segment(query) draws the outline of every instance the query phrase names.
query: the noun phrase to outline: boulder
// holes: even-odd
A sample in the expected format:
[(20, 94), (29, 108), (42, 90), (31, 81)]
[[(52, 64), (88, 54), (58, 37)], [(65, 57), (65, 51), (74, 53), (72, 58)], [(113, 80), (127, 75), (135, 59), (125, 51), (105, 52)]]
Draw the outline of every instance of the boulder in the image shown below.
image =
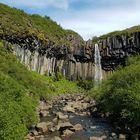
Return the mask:
[(68, 115), (64, 115), (63, 113), (59, 112), (56, 113), (56, 114), (58, 118), (58, 119), (66, 121), (68, 121)]
[(90, 140), (104, 140), (100, 137), (96, 137), (92, 136), (94, 137), (90, 137)]
[(38, 123), (36, 127), (38, 131), (42, 132), (43, 133), (47, 133), (49, 130), (47, 126), (47, 123), (45, 122), (41, 122), (39, 123)]
[(107, 140), (107, 137), (108, 136), (104, 135), (100, 137), (104, 140)]
[(68, 129), (67, 129), (63, 131), (63, 135), (62, 136), (64, 137), (69, 136), (73, 134), (74, 134), (74, 132)]
[(75, 111), (75, 109), (69, 105), (65, 106), (63, 109), (63, 111), (67, 112), (71, 112), (74, 113)]
[(60, 137), (56, 136), (55, 137), (50, 140), (62, 140)]
[(73, 127), (73, 125), (69, 122), (66, 122), (62, 123), (58, 123), (57, 128), (57, 130), (62, 131), (66, 129), (69, 129)]
[(124, 134), (120, 134), (119, 136), (119, 140), (126, 140), (126, 136)]
[(40, 116), (44, 117), (49, 116), (49, 112), (45, 110), (41, 110), (39, 114), (40, 114)]
[(83, 126), (81, 124), (78, 124), (74, 125), (73, 129), (76, 131), (78, 131), (83, 130)]

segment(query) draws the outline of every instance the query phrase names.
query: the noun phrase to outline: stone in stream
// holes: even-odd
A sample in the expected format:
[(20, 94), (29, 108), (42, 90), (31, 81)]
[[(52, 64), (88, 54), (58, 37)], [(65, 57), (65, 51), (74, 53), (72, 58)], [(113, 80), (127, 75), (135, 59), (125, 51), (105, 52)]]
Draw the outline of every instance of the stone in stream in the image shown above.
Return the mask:
[(39, 132), (43, 133), (47, 133), (49, 130), (47, 126), (47, 123), (45, 122), (40, 122), (42, 123), (38, 123), (36, 127)]
[(50, 111), (42, 110), (41, 110), (39, 114), (41, 115), (39, 116), (45, 117), (50, 115), (49, 112)]
[(55, 124), (56, 123), (58, 122), (58, 118), (57, 117), (52, 120)]
[(42, 101), (40, 101), (38, 109), (41, 111), (44, 110), (48, 110), (52, 108), (52, 105), (46, 104), (46, 102)]
[(68, 115), (65, 115), (61, 112), (57, 112), (56, 115), (58, 118), (59, 119), (64, 121), (68, 121)]
[(57, 130), (62, 131), (66, 129), (74, 128), (73, 127), (73, 125), (69, 122), (66, 122), (62, 123), (58, 123), (57, 128)]
[(119, 136), (119, 140), (126, 140), (126, 136), (124, 134), (120, 134)]
[(81, 124), (77, 124), (73, 126), (73, 128), (76, 132), (77, 131), (83, 130), (83, 126)]
[(36, 136), (35, 139), (36, 140), (45, 140), (44, 136), (42, 135), (38, 135), (40, 136)]
[(60, 137), (56, 136), (55, 137), (50, 140), (62, 140)]
[(104, 140), (107, 140), (107, 137), (108, 136), (104, 135), (100, 137)]
[(68, 129), (67, 129), (63, 131), (63, 135), (62, 136), (64, 137), (69, 136), (73, 134), (74, 134), (74, 132)]
[(37, 136), (38, 134), (39, 133), (35, 130), (34, 130), (30, 132), (31, 136)]
[(75, 111), (75, 109), (69, 105), (65, 106), (63, 109), (63, 111), (68, 112), (74, 113)]
[(104, 140), (100, 137), (96, 137), (92, 136), (94, 137), (90, 137), (90, 140)]

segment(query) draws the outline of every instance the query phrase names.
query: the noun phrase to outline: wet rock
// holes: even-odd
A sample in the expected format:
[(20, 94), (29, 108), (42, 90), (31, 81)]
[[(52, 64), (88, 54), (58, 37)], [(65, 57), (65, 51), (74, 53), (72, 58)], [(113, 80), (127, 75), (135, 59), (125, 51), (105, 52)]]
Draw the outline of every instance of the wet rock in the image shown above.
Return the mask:
[(38, 131), (42, 132), (43, 133), (47, 133), (49, 131), (47, 125), (47, 123), (45, 122), (40, 122), (42, 123), (38, 123), (36, 127)]
[(126, 136), (124, 134), (120, 134), (119, 136), (119, 140), (126, 140)]
[(33, 132), (30, 132), (32, 136), (37, 136), (38, 134), (39, 133), (35, 130), (31, 131)]
[(58, 118), (58, 119), (66, 121), (68, 121), (68, 115), (64, 115), (63, 113), (59, 112), (57, 112), (56, 115)]
[(55, 136), (55, 137), (50, 140), (63, 140), (59, 137)]
[(74, 125), (73, 129), (77, 131), (83, 130), (83, 126), (81, 124), (77, 124), (75, 125)]
[(104, 140), (100, 137), (96, 137), (92, 136), (94, 137), (90, 137), (90, 140)]
[(104, 140), (107, 140), (107, 137), (108, 136), (104, 135), (100, 137)]
[(66, 129), (69, 129), (73, 127), (73, 126), (70, 122), (67, 122), (63, 123), (58, 123), (57, 128), (57, 130), (62, 131)]
[(54, 118), (53, 121), (55, 123), (59, 122), (58, 121), (58, 118)]
[(26, 137), (26, 140), (35, 140), (35, 137), (30, 135), (29, 133)]
[(67, 112), (71, 112), (74, 113), (75, 111), (76, 110), (69, 105), (68, 105), (64, 107), (63, 110), (63, 111)]
[(90, 126), (91, 129), (96, 129), (98, 127), (94, 126)]
[(35, 139), (36, 140), (45, 140), (44, 136), (42, 135), (38, 135), (40, 136), (36, 136)]
[(40, 113), (40, 116), (44, 117), (49, 116), (49, 111), (43, 110), (41, 111), (40, 111), (39, 115)]
[(63, 131), (63, 135), (62, 136), (64, 137), (69, 136), (73, 134), (74, 134), (74, 132), (68, 129), (67, 129)]

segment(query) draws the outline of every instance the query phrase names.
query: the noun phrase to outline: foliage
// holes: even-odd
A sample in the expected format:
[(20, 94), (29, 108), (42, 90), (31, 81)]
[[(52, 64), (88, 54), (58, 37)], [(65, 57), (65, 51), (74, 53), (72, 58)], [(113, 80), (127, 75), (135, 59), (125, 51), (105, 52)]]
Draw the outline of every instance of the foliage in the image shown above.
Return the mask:
[(136, 128), (139, 126), (140, 126), (140, 95), (140, 56), (136, 56), (138, 57), (133, 57), (128, 59), (128, 62), (126, 67), (119, 70), (112, 75), (108, 80), (104, 81), (102, 85), (101, 86), (97, 88), (92, 90), (92, 95), (97, 101), (98, 106), (100, 111), (103, 113), (109, 113), (109, 116), (111, 120), (118, 122), (118, 124), (121, 124), (121, 126), (127, 126), (131, 128)]
[(55, 22), (49, 17), (47, 16), (43, 17), (39, 15), (35, 14), (31, 15), (25, 13), (24, 11), (13, 8), (11, 8), (1, 3), (0, 4), (0, 26), (0, 37), (3, 38), (6, 36), (11, 36), (17, 38), (15, 37), (20, 37), (24, 38), (30, 36), (36, 38), (41, 41), (43, 45), (48, 45), (50, 41), (55, 43), (55, 46), (59, 46), (64, 44), (69, 46), (69, 48), (71, 43), (70, 40), (67, 38), (72, 35), (75, 39), (79, 39), (82, 43), (83, 41), (83, 40), (78, 34), (73, 31), (65, 30), (59, 25)]
[(28, 130), (27, 128), (32, 125), (37, 123), (36, 108), (38, 104), (38, 102), (40, 98), (47, 99), (60, 94), (71, 93), (79, 93), (80, 89), (76, 86), (76, 83), (68, 81), (63, 78), (58, 81), (54, 81), (52, 77), (42, 76), (34, 72), (30, 71), (29, 71), (18, 61), (17, 60), (15, 56), (3, 47), (3, 44), (1, 40), (0, 43), (0, 140), (22, 140), (24, 139), (26, 135)]
[(77, 83), (78, 86), (86, 90), (91, 90), (92, 89), (94, 85), (94, 81), (90, 80), (79, 80)]
[(140, 32), (140, 25), (136, 26), (133, 27), (129, 28), (128, 28), (124, 30), (111, 32), (112, 33), (105, 34), (101, 36), (97, 37), (93, 37), (92, 40), (95, 44), (97, 41), (107, 39), (109, 37), (117, 36), (122, 35), (126, 35), (130, 36), (132, 33), (136, 32)]

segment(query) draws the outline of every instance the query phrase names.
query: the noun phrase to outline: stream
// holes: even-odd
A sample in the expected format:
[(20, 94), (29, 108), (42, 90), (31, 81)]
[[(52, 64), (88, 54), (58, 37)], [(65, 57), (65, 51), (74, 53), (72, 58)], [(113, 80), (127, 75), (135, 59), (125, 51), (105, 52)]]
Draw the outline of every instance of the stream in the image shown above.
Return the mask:
[(92, 102), (84, 97), (84, 95), (80, 94), (74, 95), (76, 94), (70, 95), (63, 95), (65, 96), (56, 97), (53, 101), (47, 102), (41, 101), (40, 104), (38, 111), (39, 111), (40, 118), (40, 122), (35, 128), (35, 130), (31, 130), (30, 135), (30, 139), (31, 137), (37, 140), (116, 140), (120, 139), (117, 137), (121, 137), (121, 139), (119, 140), (125, 140), (124, 135), (119, 136), (113, 131), (113, 127), (107, 121), (102, 118), (93, 117), (91, 114), (90, 110), (91, 108), (95, 108), (95, 103), (93, 100)]

